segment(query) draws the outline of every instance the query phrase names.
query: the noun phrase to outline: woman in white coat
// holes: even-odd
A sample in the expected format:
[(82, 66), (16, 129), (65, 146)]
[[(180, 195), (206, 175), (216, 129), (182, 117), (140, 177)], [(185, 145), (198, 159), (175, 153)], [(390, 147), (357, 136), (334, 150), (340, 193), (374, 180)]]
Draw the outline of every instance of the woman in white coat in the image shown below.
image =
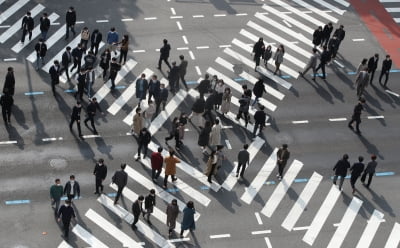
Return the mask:
[(216, 119), (211, 131), (210, 136), (209, 144), (212, 149), (215, 150), (214, 148), (219, 145), (221, 144), (221, 127), (219, 119)]

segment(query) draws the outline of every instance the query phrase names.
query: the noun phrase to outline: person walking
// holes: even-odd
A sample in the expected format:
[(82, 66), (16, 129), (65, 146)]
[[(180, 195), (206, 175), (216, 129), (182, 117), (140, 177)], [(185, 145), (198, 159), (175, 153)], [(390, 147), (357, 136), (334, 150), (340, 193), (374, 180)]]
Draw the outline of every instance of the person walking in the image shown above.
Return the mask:
[(195, 224), (194, 216), (196, 212), (194, 207), (194, 203), (191, 201), (189, 201), (183, 211), (183, 217), (182, 221), (181, 226), (180, 238), (183, 238), (183, 235), (184, 231), (189, 229), (191, 233), (193, 231), (194, 231), (196, 227)]
[(166, 222), (168, 229), (168, 236), (171, 237), (172, 235), (172, 233), (176, 226), (176, 220), (179, 214), (179, 208), (177, 204), (177, 200), (175, 199), (174, 199), (167, 205), (166, 212), (167, 217)]
[(210, 90), (209, 93), (209, 94), (205, 101), (205, 111), (203, 115), (204, 119), (211, 122), (212, 124), (214, 121), (214, 116), (212, 113), (213, 110), (215, 105), (216, 99), (216, 93), (214, 90)]
[(221, 144), (221, 127), (220, 120), (218, 119), (216, 119), (213, 126), (212, 127), (210, 134), (209, 143), (210, 146), (213, 150), (216, 149), (217, 146)]
[(151, 159), (152, 177), (152, 181), (155, 183), (161, 173), (164, 159), (163, 160), (162, 151), (163, 149), (160, 145), (157, 149), (157, 152), (153, 152), (151, 155)]
[(76, 181), (75, 180), (75, 176), (73, 175), (71, 175), (69, 180), (64, 187), (64, 195), (67, 195), (68, 200), (72, 203), (72, 199), (74, 199), (76, 195), (78, 200), (80, 196), (80, 186), (78, 182)]
[(77, 68), (78, 73), (79, 72), (81, 68), (81, 62), (83, 54), (82, 44), (81, 46), (80, 42), (72, 51), (71, 54), (73, 58), (73, 66), (70, 70), (71, 73), (75, 68)]
[(21, 43), (24, 43), (26, 35), (29, 34), (29, 40), (31, 40), (32, 36), (32, 31), (34, 28), (34, 21), (32, 17), (31, 16), (31, 12), (28, 11), (24, 17), (23, 16), (21, 28), (22, 30), (22, 34)]
[(151, 123), (154, 118), (156, 111), (156, 107), (153, 101), (151, 99), (148, 103), (148, 107), (144, 113), (145, 125), (146, 127), (150, 127)]
[(236, 177), (238, 177), (240, 171), (240, 177), (242, 177), (243, 178), (246, 165), (249, 165), (250, 161), (250, 155), (248, 151), (247, 151), (249, 146), (247, 145), (249, 144), (245, 144), (243, 147), (243, 148), (238, 154), (238, 164), (236, 172)]
[(149, 225), (152, 226), (152, 224), (150, 220), (150, 216), (153, 212), (154, 206), (156, 205), (155, 190), (153, 189), (151, 189), (148, 195), (145, 197), (144, 201), (145, 209), (145, 213), (143, 213), (143, 216), (144, 218), (146, 214), (146, 220)]
[(179, 124), (179, 119), (178, 117), (174, 117), (171, 123), (171, 127), (169, 131), (169, 136), (165, 138), (165, 142), (168, 146), (168, 141), (174, 138), (175, 140), (175, 149), (176, 147), (179, 151), (180, 142), (179, 131), (180, 122)]
[(266, 114), (264, 111), (265, 107), (262, 105), (261, 105), (254, 115), (255, 124), (254, 125), (253, 133), (253, 137), (256, 137), (257, 130), (259, 130), (258, 136), (259, 135), (260, 135), (265, 126), (266, 122)]
[(164, 181), (163, 188), (165, 189), (167, 188), (167, 184), (168, 178), (170, 175), (172, 179), (172, 182), (174, 182), (177, 180), (176, 173), (176, 164), (181, 162), (181, 161), (173, 155), (175, 154), (174, 150), (170, 149), (169, 152), (169, 156), (164, 159), (165, 164), (166, 164)]
[[(102, 54), (100, 56), (100, 62), (99, 64), (100, 66), (103, 70), (102, 77), (104, 82), (108, 81), (106, 80), (107, 72), (110, 66), (111, 56), (110, 50), (107, 47)], [(113, 80), (115, 80), (115, 76)], [(116, 63), (116, 60), (115, 61)], [(115, 86), (115, 83), (114, 84)]]
[(310, 70), (308, 69), (312, 69), (313, 73), (312, 81), (313, 80), (315, 80), (316, 73), (316, 69), (318, 60), (318, 53), (317, 55), (318, 50), (315, 48), (313, 48), (312, 51), (312, 55), (309, 60), (306, 66), (302, 72), (299, 71), (300, 76), (302, 77)]
[(158, 97), (156, 97), (156, 113), (157, 115), (160, 111), (160, 109), (161, 103), (163, 108), (162, 109), (164, 112), (166, 105), (166, 103), (168, 99), (168, 95), (169, 95), (168, 91), (165, 87), (165, 85), (166, 84), (160, 83), (160, 93)]
[(175, 61), (172, 62), (172, 67), (168, 73), (168, 81), (169, 79), (170, 90), (174, 96), (179, 90), (179, 76), (180, 78), (179, 71), (179, 67), (177, 66)]
[(70, 200), (66, 200), (64, 205), (60, 207), (60, 208), (58, 211), (58, 216), (57, 214), (58, 219), (57, 219), (59, 223), (62, 219), (64, 234), (63, 238), (68, 239), (69, 235), (69, 229), (70, 223), (72, 218), (76, 218), (75, 212), (71, 205), (71, 201)]
[(358, 104), (354, 107), (353, 116), (352, 114), (351, 120), (348, 124), (348, 127), (353, 130), (354, 130), (353, 126), (352, 125), (355, 121), (356, 123), (356, 132), (357, 134), (361, 134), (361, 132), (359, 128), (359, 126), (361, 122), (361, 114), (364, 109), (363, 106), (365, 103), (366, 102), (364, 98), (362, 97), (360, 97)]
[(323, 36), (324, 35), (323, 32), (322, 26), (320, 26), (314, 31), (313, 36), (313, 38), (312, 43), (314, 44), (314, 48), (315, 48), (321, 44), (322, 44)]
[(333, 27), (332, 22), (327, 23), (324, 27), (322, 32), (323, 34), (322, 33), (321, 47), (323, 46), (327, 46), (328, 42), (330, 38), (330, 36), (333, 30)]
[(0, 98), (0, 104), (2, 108), (2, 114), (4, 122), (6, 126), (11, 124), (11, 123), (10, 119), (11, 115), (12, 106), (14, 102), (13, 98), (8, 92), (8, 88), (6, 88), (4, 93)]
[(55, 86), (59, 84), (60, 68), (59, 62), (58, 60), (54, 60), (54, 64), (50, 67), (49, 72), (51, 79), (51, 84), (53, 95), (56, 96)]
[(85, 126), (89, 128), (87, 122), (90, 121), (91, 123), (92, 130), (94, 135), (98, 135), (98, 133), (95, 126), (94, 119), (94, 118), (96, 114), (96, 110), (98, 110), (100, 111), (102, 115), (104, 115), (97, 101), (96, 97), (93, 97), (90, 101), (88, 106), (87, 107), (87, 118), (84, 120)]
[(209, 79), (209, 74), (205, 74), (205, 79), (203, 79), (195, 89), (198, 90), (199, 94), (200, 94), (200, 98), (204, 98), (204, 95), (209, 92), (209, 91), (211, 87), (211, 81)]
[(274, 75), (275, 75), (279, 72), (281, 75), (280, 66), (283, 62), (283, 59), (285, 51), (284, 46), (281, 44), (280, 44), (276, 51), (274, 56), (275, 64), (276, 70), (275, 68)]
[(346, 154), (344, 154), (342, 158), (342, 159), (339, 160), (334, 167), (333, 170), (335, 173), (334, 177), (333, 178), (333, 184), (336, 185), (337, 180), (340, 175), (339, 187), (340, 192), (341, 191), (344, 180), (347, 174), (347, 170), (350, 168), (350, 164), (348, 161), (349, 156)]
[(103, 191), (104, 189), (103, 182), (105, 179), (107, 175), (107, 167), (104, 163), (104, 159), (100, 158), (96, 164), (93, 172), (93, 175), (95, 175), (95, 189), (94, 194), (97, 194), (99, 195), (104, 192)]
[(65, 71), (68, 82), (70, 82), (70, 78), (69, 74), (68, 69), (69, 66), (72, 61), (71, 47), (69, 46), (67, 46), (66, 49), (62, 55), (61, 65), (62, 65), (61, 69), (60, 70), (60, 74), (61, 74)]
[(253, 106), (257, 103), (259, 102), (259, 98), (262, 98), (262, 96), (264, 92), (267, 93), (265, 87), (264, 82), (261, 76), (255, 84), (253, 88), (253, 92), (255, 96), (255, 98), (251, 106)]
[(241, 115), (244, 115), (245, 125), (246, 128), (249, 122), (249, 115), (250, 97), (249, 98), (248, 94), (243, 94), (241, 99), (239, 101), (239, 111), (236, 117), (236, 121), (244, 117)]
[(316, 74), (320, 68), (322, 71), (322, 79), (326, 79), (326, 75), (325, 68), (326, 64), (331, 60), (331, 55), (329, 51), (328, 50), (326, 45), (324, 45), (323, 48), (323, 50), (320, 56), (320, 62), (318, 66), (315, 70), (314, 74)]
[[(371, 160), (367, 165), (361, 177), (361, 181), (366, 188), (369, 188), (372, 180), (373, 175), (374, 176), (377, 165), (376, 158), (377, 160), (377, 156), (374, 154), (371, 155)], [(366, 185), (365, 183), (366, 177), (368, 174), (368, 181)]]
[(157, 69), (161, 70), (161, 65), (162, 61), (164, 61), (171, 71), (171, 67), (168, 61), (168, 60), (170, 53), (171, 47), (168, 43), (168, 40), (166, 39), (163, 40), (163, 45), (160, 49), (160, 57), (158, 62), (158, 66)]
[(284, 144), (278, 149), (277, 154), (277, 158), (278, 172), (277, 176), (279, 181), (282, 180), (283, 176), (283, 172), (288, 160), (290, 156), (290, 153), (288, 149), (288, 145), (286, 144)]
[(255, 69), (253, 70), (257, 71), (257, 67), (259, 66), (260, 62), (260, 58), (263, 57), (265, 49), (265, 45), (264, 44), (263, 39), (261, 36), (258, 41), (254, 44), (252, 52), (253, 55), (254, 53), (254, 57), (253, 59), (255, 62)]
[[(115, 80), (117, 76), (118, 72), (121, 68), (121, 66), (118, 62), (117, 64), (117, 59), (118, 58), (114, 57), (111, 59), (111, 63), (109, 65), (110, 69), (109, 80), (111, 81), (111, 85), (110, 89), (112, 90), (115, 89)], [(103, 74), (104, 76), (104, 71)], [(106, 62), (107, 64), (107, 61)]]
[(140, 134), (140, 131), (143, 129), (144, 125), (144, 119), (142, 115), (141, 108), (137, 106), (135, 115), (133, 116), (133, 120), (131, 128), (131, 132), (132, 134), (137, 136), (137, 138)]
[(157, 98), (159, 98), (159, 96), (161, 89), (160, 82), (157, 77), (157, 75), (152, 75), (152, 77), (150, 81), (149, 80), (148, 89), (148, 95), (149, 93), (148, 100), (148, 104), (151, 100), (153, 96), (155, 101), (157, 102)]
[(36, 66), (36, 70), (39, 70), (40, 66), (45, 64), (45, 60), (44, 58), (46, 55), (47, 50), (47, 46), (44, 42), (44, 39), (42, 38), (40, 38), (38, 42), (35, 46), (36, 56), (37, 54)]
[(335, 33), (329, 41), (328, 44), (328, 49), (331, 56), (331, 59), (334, 59), (336, 56), (339, 46), (340, 41), (339, 40), (336, 34)]
[(382, 68), (381, 73), (379, 79), (379, 83), (382, 85), (381, 81), (383, 76), (385, 76), (385, 81), (383, 85), (383, 87), (386, 87), (389, 77), (389, 73), (392, 65), (392, 61), (390, 57), (390, 55), (386, 55), (386, 59), (382, 62)]
[(230, 110), (230, 105), (232, 96), (231, 89), (228, 87), (226, 87), (224, 91), (224, 93), (222, 97), (222, 101), (221, 105), (220, 110), (222, 114), (223, 115), (227, 114)]
[(63, 195), (63, 186), (61, 185), (61, 181), (58, 177), (56, 180), (55, 178), (55, 184), (53, 184), (50, 188), (50, 193), (51, 205), (55, 212), (54, 212), (57, 217), (57, 215), (59, 210), (61, 198)]
[(188, 87), (185, 78), (186, 73), (188, 64), (188, 61), (184, 59), (184, 56), (182, 55), (180, 55), (179, 58), (181, 62), (178, 67), (179, 69), (179, 77), (181, 81), (185, 87), (186, 90), (188, 90)]
[(206, 153), (207, 149), (207, 147), (209, 143), (210, 134), (212, 129), (211, 125), (212, 125), (210, 121), (206, 121), (205, 124), (204, 128), (201, 129), (198, 139), (198, 144), (201, 148), (202, 149), (202, 153)]
[(201, 116), (204, 114), (205, 106), (205, 102), (204, 98), (198, 97), (197, 97), (191, 108), (192, 111), (188, 118), (190, 122), (191, 120), (192, 122), (192, 118), (195, 117), (197, 118), (197, 124), (200, 126), (198, 127), (203, 127), (204, 123), (204, 118)]
[(264, 64), (267, 69), (268, 67), (268, 61), (271, 59), (272, 55), (272, 46), (270, 45), (268, 45), (265, 50), (264, 53), (263, 57), (264, 61)]
[(367, 58), (363, 58), (359, 65), (358, 66), (356, 72), (357, 76), (361, 71), (366, 70), (367, 72), (368, 66), (367, 64), (368, 60)]
[(139, 108), (141, 104), (142, 99), (143, 100), (147, 98), (146, 97), (148, 89), (148, 82), (146, 78), (146, 75), (143, 73), (140, 78), (136, 80), (136, 98), (137, 98), (139, 102), (138, 103)]
[(364, 159), (362, 156), (359, 156), (358, 158), (358, 162), (354, 163), (352, 167), (350, 169), (351, 173), (350, 182), (352, 189), (352, 194), (355, 194), (355, 184), (359, 176), (360, 176), (364, 169), (365, 165), (362, 163)]
[(80, 72), (77, 77), (77, 82), (78, 82), (77, 86), (77, 90), (74, 95), (75, 99), (78, 95), (81, 102), (82, 100), (83, 102), (83, 97), (84, 89), (86, 84), (87, 72), (84, 68), (81, 68)]
[[(119, 63), (123, 65), (126, 63), (127, 56), (129, 49), (129, 36), (126, 34), (124, 34), (122, 39), (121, 42), (117, 43), (120, 45), (120, 56)], [(123, 59), (123, 63), (122, 61)]]
[(345, 37), (345, 33), (344, 26), (342, 25), (340, 25), (339, 28), (336, 29), (333, 35), (333, 36), (337, 36), (338, 41), (337, 46), (336, 52), (338, 51), (341, 43), (344, 39)]
[(207, 181), (211, 184), (212, 184), (211, 177), (216, 174), (217, 168), (218, 156), (217, 158), (216, 151), (214, 150), (212, 150), (210, 155), (207, 161), (205, 174), (207, 177)]
[(132, 225), (131, 223), (131, 227), (134, 231), (135, 230), (137, 229), (136, 224), (138, 222), (140, 215), (140, 214), (144, 214), (144, 212), (142, 204), (144, 200), (144, 196), (142, 195), (140, 195), (136, 201), (132, 203), (132, 211), (134, 218)]
[(108, 46), (107, 48), (112, 52), (114, 52), (115, 57), (117, 54), (116, 49), (118, 44), (119, 38), (119, 36), (114, 27), (113, 26), (107, 34), (107, 42)]
[(40, 17), (40, 25), (41, 37), (45, 42), (47, 39), (47, 34), (49, 30), (50, 26), (50, 20), (48, 19), (48, 15), (47, 13), (43, 13), (42, 17)]
[(75, 37), (76, 33), (74, 29), (76, 22), (76, 13), (74, 7), (71, 6), (66, 13), (66, 35), (65, 39), (66, 41), (69, 37), (69, 32), (71, 31)]
[(69, 127), (72, 132), (72, 128), (75, 121), (76, 122), (78, 130), (78, 133), (79, 137), (82, 137), (81, 127), (80, 123), (81, 117), (81, 108), (82, 110), (81, 102), (79, 101), (77, 101), (75, 106), (73, 107), (71, 116), (71, 120), (69, 126)]
[(151, 135), (147, 128), (142, 128), (138, 137), (138, 157), (137, 155), (136, 161), (139, 161), (141, 158), (141, 152), (143, 149), (143, 159), (145, 159), (147, 155), (148, 145), (150, 143), (151, 139)]
[(84, 58), (84, 68), (89, 71), (92, 72), (95, 67), (97, 60), (97, 59), (93, 52), (89, 50), (87, 54)]
[(90, 51), (94, 53), (95, 56), (97, 56), (98, 51), (100, 43), (101, 43), (102, 39), (102, 34), (98, 29), (94, 29), (91, 35), (90, 36), (91, 45), (90, 47)]
[(372, 85), (373, 80), (375, 72), (378, 66), (379, 57), (379, 53), (378, 55), (377, 53), (373, 55), (375, 56), (370, 57), (368, 61), (367, 68), (368, 66), (368, 71), (370, 74), (370, 84)]
[(221, 79), (219, 79), (218, 82), (215, 87), (215, 102), (214, 107), (215, 105), (215, 110), (218, 110), (222, 104), (222, 100), (225, 87), (225, 84), (223, 80)]
[(368, 86), (369, 78), (369, 74), (366, 67), (362, 68), (361, 67), (361, 71), (358, 74), (355, 80), (355, 83), (357, 91), (357, 97), (361, 97), (362, 93), (363, 95), (364, 89)]
[(3, 92), (5, 95), (6, 91), (12, 96), (14, 95), (15, 91), (15, 82), (14, 71), (13, 67), (8, 67), (7, 69), (7, 73), (5, 78), (5, 82), (3, 88)]
[(112, 183), (117, 185), (118, 188), (117, 193), (114, 200), (114, 205), (116, 205), (117, 204), (120, 197), (124, 188), (127, 184), (128, 175), (127, 174), (125, 171), (126, 165), (125, 163), (122, 163), (120, 167), (121, 167), (121, 169), (117, 171), (116, 171), (112, 177)]

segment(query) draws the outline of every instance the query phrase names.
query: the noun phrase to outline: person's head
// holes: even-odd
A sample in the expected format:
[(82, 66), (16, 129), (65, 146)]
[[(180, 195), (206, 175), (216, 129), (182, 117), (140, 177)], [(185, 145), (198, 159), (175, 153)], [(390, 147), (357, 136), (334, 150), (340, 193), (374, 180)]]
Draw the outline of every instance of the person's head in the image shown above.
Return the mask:
[(344, 154), (343, 157), (344, 160), (348, 160), (349, 157), (348, 154)]
[(317, 53), (318, 50), (315, 48), (313, 48), (312, 51), (313, 53)]
[(205, 123), (205, 127), (211, 127), (211, 122), (210, 121), (206, 121)]
[(28, 11), (26, 14), (27, 16), (31, 16), (31, 12)]
[(115, 32), (115, 27), (111, 27), (110, 31), (113, 32)]
[(246, 150), (248, 149), (249, 145), (248, 144), (244, 144), (243, 149)]
[(260, 110), (263, 111), (265, 108), (263, 105), (259, 105)]
[(211, 150), (210, 157), (210, 159), (213, 159), (214, 155), (215, 157), (216, 151), (215, 150)]
[(283, 144), (282, 147), (283, 149), (287, 149), (288, 147), (288, 145), (287, 144)]
[(94, 52), (89, 50), (88, 53), (88, 55), (93, 55), (94, 57)]
[(343, 29), (345, 27), (342, 25), (340, 25), (340, 29)]
[(163, 83), (161, 83), (160, 86), (161, 89), (165, 88), (165, 84)]
[(148, 102), (149, 106), (151, 104), (153, 104), (153, 102), (154, 101), (150, 100)]
[(217, 125), (220, 123), (219, 119), (217, 119), (213, 122)]
[(152, 79), (155, 80), (157, 80), (157, 75), (152, 75)]
[(122, 170), (125, 170), (126, 166), (126, 163), (122, 163), (120, 166)]
[(159, 154), (160, 153), (161, 153), (163, 149), (160, 145), (157, 150)]
[(224, 81), (221, 79), (219, 79), (218, 82), (219, 85), (222, 86), (224, 85)]
[(174, 156), (175, 152), (173, 149), (169, 149), (169, 154), (172, 158)]
[(156, 190), (152, 189), (150, 190), (150, 194), (155, 195), (155, 191)]
[(242, 86), (243, 91), (247, 90), (247, 85), (245, 84), (243, 85)]
[(328, 25), (330, 27), (334, 26), (333, 25), (332, 22), (329, 22)]
[(176, 66), (176, 61), (173, 61), (172, 64), (172, 66)]
[(168, 42), (168, 40), (167, 39), (163, 39), (163, 44), (167, 44)]
[(225, 147), (222, 145), (217, 145), (217, 149), (216, 147), (217, 151), (219, 151), (221, 150)]
[(322, 31), (322, 26), (319, 26), (318, 29), (320, 31)]
[(74, 175), (70, 175), (70, 181), (74, 181), (75, 180), (75, 176)]
[(70, 6), (69, 9), (69, 11), (74, 11), (74, 7), (72, 6)]
[(54, 65), (58, 65), (57, 66), (59, 65), (59, 61), (58, 60), (54, 60)]
[(144, 200), (144, 196), (142, 195), (141, 194), (138, 198), (138, 201), (141, 202)]
[(126, 33), (123, 37), (123, 38), (125, 41), (129, 41), (129, 37)]
[(386, 55), (386, 60), (389, 60), (390, 59), (390, 55)]
[(94, 97), (90, 100), (93, 102), (97, 102), (97, 98), (95, 97)]
[(229, 91), (231, 91), (229, 87), (226, 87), (224, 91), (224, 92), (229, 93), (231, 92)]
[(141, 131), (142, 133), (146, 133), (147, 132), (147, 128), (142, 128)]
[(66, 48), (66, 52), (67, 50), (68, 52), (71, 51), (71, 47), (69, 46), (67, 46)]
[(48, 16), (48, 15), (45, 11), (43, 14), (44, 19), (45, 18), (49, 17)]
[(81, 102), (79, 101), (77, 101), (76, 104), (77, 107), (81, 107)]
[(94, 29), (93, 32), (94, 33), (98, 33), (100, 31), (98, 29)]
[[(112, 60), (112, 62), (116, 63), (117, 59), (118, 58), (114, 57), (110, 60)], [(109, 51), (108, 50), (108, 52), (109, 52)]]
[(55, 179), (55, 184), (60, 184), (61, 182), (59, 178)]
[(363, 58), (361, 62), (362, 65), (365, 65), (368, 61), (368, 59), (367, 58)]
[(269, 45), (265, 48), (269, 51), (272, 50), (272, 46), (270, 45)]
[(146, 77), (145, 73), (142, 73), (141, 76), (142, 79), (145, 79)]
[(177, 200), (175, 199), (174, 198), (171, 202), (172, 205), (177, 205)]
[(194, 208), (194, 204), (193, 201), (189, 201), (187, 204), (188, 209), (189, 208), (193, 208), (192, 209)]
[(377, 53), (375, 54), (374, 55), (375, 58), (379, 58), (379, 54)]
[(261, 37), (260, 37), (258, 42), (263, 42), (263, 38)]
[(184, 56), (182, 55), (179, 56), (180, 60), (184, 60)]
[(86, 72), (85, 68), (81, 68), (80, 71), (81, 74), (85, 74)]
[(81, 49), (82, 48), (82, 44), (80, 43), (78, 43), (77, 46), (78, 49)]
[(359, 156), (358, 159), (359, 162), (363, 162), (364, 159), (363, 156)]
[(104, 163), (104, 159), (100, 158), (98, 161), (99, 164), (103, 164)]
[(371, 155), (371, 160), (375, 161), (377, 158), (378, 157), (374, 154)]
[(84, 28), (83, 26), (83, 30), (87, 31), (88, 29), (89, 28), (85, 26)]
[(209, 74), (205, 74), (205, 79), (209, 79)]
[(364, 97), (360, 97), (359, 100), (359, 101), (361, 104), (365, 104), (366, 101)]
[(65, 200), (65, 205), (67, 205), (67, 206), (71, 204), (71, 201), (69, 200)]
[(141, 108), (137, 107), (139, 108), (136, 108), (136, 113), (139, 114), (141, 113)]
[(323, 47), (324, 52), (325, 51), (327, 50), (327, 46), (325, 44)]
[(13, 67), (8, 67), (7, 70), (9, 72), (13, 72)]

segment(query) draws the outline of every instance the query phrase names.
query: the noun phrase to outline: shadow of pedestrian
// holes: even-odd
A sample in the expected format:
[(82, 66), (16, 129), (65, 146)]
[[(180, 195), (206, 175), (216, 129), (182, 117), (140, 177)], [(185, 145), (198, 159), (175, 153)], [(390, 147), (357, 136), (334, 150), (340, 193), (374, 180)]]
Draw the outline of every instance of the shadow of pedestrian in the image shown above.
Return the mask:
[(360, 135), (358, 135), (358, 137), (365, 147), (367, 148), (366, 153), (369, 154), (375, 154), (382, 160), (384, 160), (384, 156), (380, 153), (377, 147), (369, 142), (364, 136)]
[(104, 141), (103, 137), (95, 137), (94, 139), (97, 146), (98, 151), (102, 153), (102, 154), (106, 154), (109, 160), (113, 160), (113, 156), (111, 155), (112, 147), (114, 146), (110, 145), (107, 145)]
[(389, 214), (392, 217), (396, 217), (396, 215), (391, 207), (388, 203), (383, 195), (379, 195), (373, 190), (369, 188), (367, 188), (368, 192), (371, 193), (372, 197), (372, 201), (378, 205), (381, 209), (382, 210)]
[(26, 121), (25, 116), (23, 111), (16, 105), (14, 104), (12, 107), (12, 113), (17, 123), (26, 130), (30, 128), (25, 123)]
[(10, 141), (14, 140), (18, 142), (14, 145), (17, 146), (20, 150), (24, 150), (24, 141), (22, 137), (20, 135), (16, 129), (16, 128), (11, 125), (7, 125), (6, 127), (7, 133), (8, 131), (8, 136)]

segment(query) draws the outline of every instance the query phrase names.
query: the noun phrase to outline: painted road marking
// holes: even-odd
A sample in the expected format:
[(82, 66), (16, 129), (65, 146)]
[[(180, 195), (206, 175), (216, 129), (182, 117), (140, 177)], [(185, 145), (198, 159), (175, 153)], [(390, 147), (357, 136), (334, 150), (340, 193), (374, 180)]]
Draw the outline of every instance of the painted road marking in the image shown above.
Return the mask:
[(385, 90), (386, 92), (393, 95), (397, 97), (400, 97), (400, 95), (394, 92), (389, 90)]
[(66, 241), (63, 240), (59, 245), (57, 248), (73, 248), (73, 247), (69, 245)]
[(181, 19), (184, 17), (182, 16), (170, 16), (170, 19)]
[(3, 59), (4, 62), (8, 62), (15, 61), (18, 59), (16, 58), (7, 58)]
[(371, 119), (384, 119), (384, 116), (369, 116), (366, 118)]
[(311, 198), (317, 189), (319, 185), (322, 180), (323, 176), (315, 172), (314, 172), (308, 183), (306, 185), (295, 203), (290, 211), (287, 215), (281, 226), (286, 229), (286, 230), (291, 231), (305, 209)]
[(329, 121), (334, 122), (342, 121), (346, 121), (348, 119), (346, 118), (330, 118)]
[(77, 224), (73, 227), (72, 232), (74, 233), (81, 239), (92, 247), (104, 248), (108, 248), (109, 247), (99, 240), (93, 235), (78, 224)]
[[(195, 57), (192, 51), (189, 51), (189, 54), (192, 60), (195, 60)], [(197, 65), (197, 67), (198, 67), (198, 66)], [(196, 70), (197, 70), (197, 69), (196, 68)]]
[(267, 246), (267, 248), (272, 248), (272, 245), (269, 238), (267, 237), (264, 238)]
[(225, 142), (228, 149), (231, 150), (232, 148), (232, 147), (228, 139), (226, 139)]
[(99, 135), (83, 135), (82, 137), (86, 139), (89, 138), (97, 138), (102, 136)]
[(0, 16), (0, 24), (2, 23), (11, 16), (15, 13), (27, 3), (30, 1), (28, 0), (19, 0), (19, 1), (15, 3), (10, 7), (6, 10), (1, 13)]
[(266, 234), (270, 234), (271, 232), (271, 230), (263, 230), (259, 231), (252, 231), (251, 234), (253, 235)]
[(145, 50), (134, 50), (131, 52), (136, 53), (143, 53), (147, 51)]
[(311, 227), (309, 226), (304, 226), (302, 227), (295, 227), (291, 229), (295, 231), (303, 230), (307, 230)]
[(96, 20), (96, 23), (107, 23), (110, 21), (108, 20)]
[(199, 66), (195, 66), (196, 71), (199, 76), (201, 76), (201, 71)]
[(38, 92), (27, 92), (23, 94), (27, 96), (39, 95), (43, 95), (45, 93), (41, 91), (36, 91)]
[(204, 15), (194, 15), (191, 17), (196, 18), (204, 18)]
[(263, 225), (263, 224), (260, 214), (257, 212), (255, 212), (255, 214), (257, 221), (259, 225)]
[(186, 36), (184, 34), (182, 37), (185, 44), (188, 44), (188, 41)]
[(231, 47), (231, 45), (219, 45), (219, 48), (224, 48)]
[(225, 14), (215, 14), (212, 16), (217, 17), (224, 17), (227, 15)]
[(393, 227), (389, 237), (384, 248), (396, 248), (399, 246), (400, 242), (400, 234), (399, 236), (400, 230), (400, 224), (396, 222)]
[[(301, 0), (293, 0), (293, 1), (316, 14), (334, 23), (338, 23), (338, 19), (331, 16), (320, 10), (320, 9), (313, 6)], [(292, 7), (291, 6), (290, 10), (294, 13), (309, 21), (315, 25), (318, 26), (323, 26), (323, 24), (317, 20), (317, 22), (313, 22), (317, 19), (311, 17)], [(290, 7), (290, 5), (285, 4), (285, 5)], [(289, 8), (285, 7), (286, 9), (290, 9)], [(274, 2), (276, 3), (277, 2), (273, 1)]]
[(326, 2), (323, 0), (312, 0), (322, 6), (327, 8), (340, 15), (342, 15), (347, 11), (339, 9), (336, 7), (327, 2)]
[(238, 16), (247, 16), (249, 14), (245, 13), (238, 13), (234, 15)]
[(156, 17), (147, 17), (143, 19), (147, 21), (148, 20), (155, 20), (158, 18)]
[(306, 124), (310, 122), (307, 120), (301, 120), (299, 121), (292, 121), (293, 124)]
[(180, 22), (178, 20), (176, 23), (179, 30), (182, 30), (182, 27)]
[(367, 225), (364, 230), (362, 235), (356, 247), (357, 248), (361, 248), (370, 247), (370, 245), (381, 223), (384, 216), (384, 214), (379, 211), (375, 209), (370, 218)]
[(359, 38), (355, 39), (353, 39), (351, 40), (357, 42), (360, 41), (365, 41), (365, 39), (363, 38)]
[(391, 176), (395, 174), (394, 172), (378, 172), (380, 173), (375, 173), (375, 176)]
[(177, 50), (189, 50), (189, 47), (178, 47)]
[[(333, 0), (336, 2), (344, 6), (345, 7), (349, 7), (350, 5), (347, 1), (341, 0)], [(379, 0), (381, 1), (383, 0)], [(399, 0), (395, 0), (397, 1)]]
[(400, 8), (386, 8), (387, 11), (392, 13), (395, 12), (400, 12)]
[(333, 208), (336, 202), (340, 195), (340, 192), (336, 186), (337, 185), (332, 185), (332, 186), (328, 194), (325, 199), (314, 218), (309, 228), (305, 234), (302, 240), (311, 246), (312, 246), (314, 242), (322, 228), (325, 222)]
[(120, 20), (123, 22), (127, 22), (134, 21), (134, 19), (132, 18), (124, 18)]
[(294, 182), (297, 183), (302, 183), (307, 182), (310, 180), (305, 178), (301, 178), (299, 179), (295, 179)]
[(172, 15), (176, 15), (175, 9), (174, 8), (170, 8)]
[[(292, 6), (282, 1), (278, 0), (270, 0), (273, 2), (278, 5), (279, 5), (284, 8), (299, 16), (313, 24), (317, 26), (324, 26), (324, 23), (312, 17)], [(298, 3), (300, 6), (301, 4), (296, 1), (294, 2)], [(319, 8), (318, 10), (320, 11)]]
[(5, 204), (8, 205), (15, 205), (24, 204), (28, 204), (32, 201), (28, 200), (11, 200), (9, 201), (5, 201)]
[(229, 234), (219, 234), (217, 235), (210, 235), (210, 239), (215, 239), (224, 238), (228, 238), (232, 236)]
[(42, 141), (47, 142), (51, 141), (55, 141), (59, 140), (60, 141), (64, 139), (61, 137), (55, 138), (57, 137), (53, 137), (51, 138), (43, 138)]

